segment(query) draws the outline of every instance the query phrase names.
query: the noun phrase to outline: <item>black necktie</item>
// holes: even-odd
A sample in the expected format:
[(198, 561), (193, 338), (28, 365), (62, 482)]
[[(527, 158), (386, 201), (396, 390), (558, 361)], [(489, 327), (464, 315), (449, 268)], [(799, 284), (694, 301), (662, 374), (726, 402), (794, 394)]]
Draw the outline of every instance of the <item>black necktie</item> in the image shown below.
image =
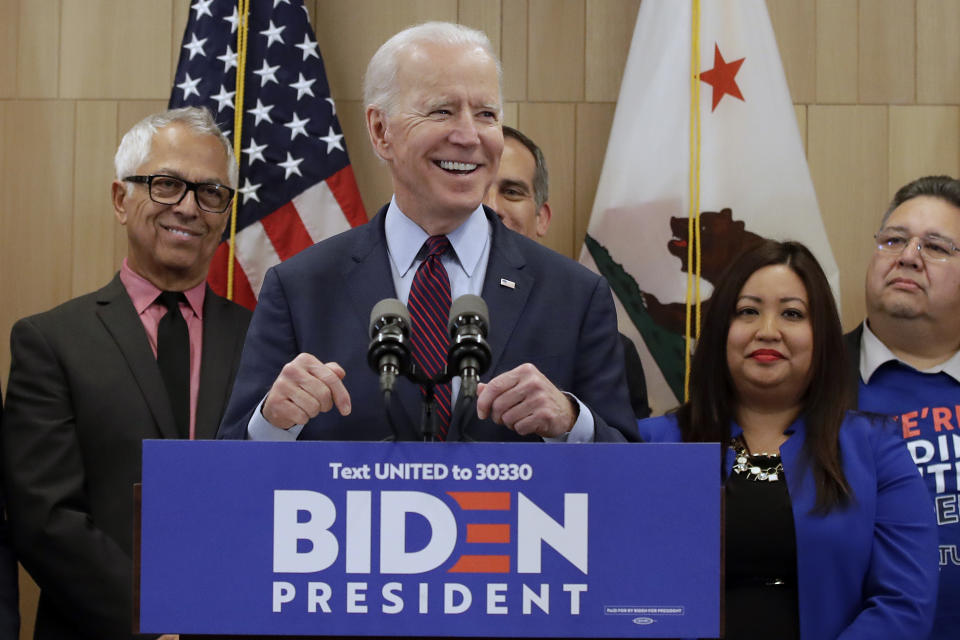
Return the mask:
[[(442, 372), (445, 365), (448, 341), (447, 324), (451, 303), (451, 291), (448, 276), (440, 258), (451, 246), (445, 235), (429, 237), (425, 243), (427, 254), (414, 276), (408, 300), (408, 307), (412, 319), (411, 337), (414, 361), (431, 378)], [(435, 399), (441, 440), (445, 440), (451, 415), (451, 387), (449, 382), (435, 386)]]
[(165, 291), (158, 296), (157, 301), (168, 309), (167, 313), (158, 322), (157, 345), (157, 359), (159, 368), (166, 387), (179, 436), (184, 439), (189, 438), (190, 376), (190, 351), (189, 336), (186, 322), (179, 309), (179, 302), (187, 300), (182, 292)]

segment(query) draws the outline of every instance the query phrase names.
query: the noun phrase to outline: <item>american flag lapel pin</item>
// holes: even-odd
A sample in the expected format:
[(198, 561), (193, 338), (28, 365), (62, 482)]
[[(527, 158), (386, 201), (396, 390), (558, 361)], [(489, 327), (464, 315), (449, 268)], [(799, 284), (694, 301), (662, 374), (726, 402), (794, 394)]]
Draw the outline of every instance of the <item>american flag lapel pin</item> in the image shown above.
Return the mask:
[(500, 286), (506, 287), (511, 289), (515, 289), (516, 285), (514, 282), (505, 278), (501, 278), (500, 281)]

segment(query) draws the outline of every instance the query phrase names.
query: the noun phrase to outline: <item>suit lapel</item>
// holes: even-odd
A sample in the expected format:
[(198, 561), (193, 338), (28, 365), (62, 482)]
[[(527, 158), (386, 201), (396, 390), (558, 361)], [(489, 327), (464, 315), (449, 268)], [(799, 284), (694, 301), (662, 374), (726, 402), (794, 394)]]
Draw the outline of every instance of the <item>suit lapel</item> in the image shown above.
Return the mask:
[[(516, 238), (509, 233), (493, 212), (485, 208), (493, 230), (491, 248), (481, 296), (487, 304), (490, 318), (490, 326), (487, 339), (491, 350), (491, 365), (482, 380), (489, 380), (500, 372), (499, 365), (510, 337), (522, 314), (535, 282), (534, 278), (524, 271), (526, 261), (516, 242)], [(477, 420), (474, 403), (467, 404), (458, 398), (449, 439), (459, 441), (463, 429), (469, 431)], [(469, 409), (471, 414), (458, 418), (457, 413)]]
[(196, 414), (195, 439), (211, 439), (215, 437), (223, 411), (227, 403), (232, 371), (242, 350), (244, 332), (236, 325), (237, 315), (229, 313), (229, 302), (216, 295), (207, 286), (203, 308), (203, 335), (200, 376)]
[(177, 438), (178, 434), (167, 394), (154, 356), (148, 342), (145, 330), (121, 281), (118, 273), (109, 284), (98, 292), (96, 313), (117, 344), (127, 363), (133, 377), (140, 389), (162, 436), (168, 438)]
[[(344, 264), (343, 281), (351, 284), (346, 289), (353, 308), (354, 321), (368, 328), (371, 309), (382, 299), (398, 297), (393, 282), (385, 236), (384, 221), (387, 207), (385, 205), (372, 220), (362, 226), (349, 260)], [(398, 430), (398, 440), (418, 439), (421, 406), (419, 387), (407, 380), (397, 382), (392, 398), (389, 417)]]

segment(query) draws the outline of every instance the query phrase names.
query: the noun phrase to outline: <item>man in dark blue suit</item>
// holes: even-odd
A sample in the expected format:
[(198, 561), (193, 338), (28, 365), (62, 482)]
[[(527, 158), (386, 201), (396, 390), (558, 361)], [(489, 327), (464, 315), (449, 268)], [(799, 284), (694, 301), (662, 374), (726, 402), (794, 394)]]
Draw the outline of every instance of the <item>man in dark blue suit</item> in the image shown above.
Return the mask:
[[(636, 440), (635, 422), (627, 396), (623, 359), (612, 298), (606, 281), (581, 266), (508, 229), (481, 202), (496, 173), (503, 145), (499, 65), (486, 37), (478, 31), (446, 23), (426, 23), (394, 35), (373, 56), (365, 77), (366, 118), (373, 149), (391, 170), (395, 197), (367, 224), (322, 242), (269, 271), (265, 279), (219, 438), (376, 440), (391, 437), (420, 439), (420, 389), (401, 379), (385, 411), (377, 376), (366, 364), (369, 310), (381, 299), (396, 297), (412, 306), (421, 267), (439, 259), (453, 299), (468, 293), (482, 296), (490, 309), (491, 366), (479, 388), (475, 409), (461, 399), (454, 400), (446, 438), (497, 441), (520, 440), (574, 442)], [(418, 332), (418, 314), (412, 310), (414, 334)], [(456, 399), (459, 380), (454, 379), (452, 396)], [(441, 245), (436, 255), (426, 250)]]

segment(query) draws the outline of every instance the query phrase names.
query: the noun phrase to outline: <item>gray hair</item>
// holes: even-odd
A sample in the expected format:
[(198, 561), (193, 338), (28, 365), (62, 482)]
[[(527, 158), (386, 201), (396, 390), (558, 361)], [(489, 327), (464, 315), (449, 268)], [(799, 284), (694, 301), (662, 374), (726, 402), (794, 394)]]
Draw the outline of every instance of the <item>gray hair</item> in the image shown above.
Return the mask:
[(433, 21), (410, 27), (396, 34), (389, 39), (378, 49), (369, 62), (364, 78), (363, 93), (365, 107), (372, 106), (388, 114), (394, 109), (398, 91), (395, 82), (398, 69), (398, 58), (400, 53), (407, 48), (416, 44), (427, 43), (446, 45), (473, 46), (482, 48), (496, 64), (500, 97), (500, 107), (502, 111), (502, 70), (500, 62), (487, 36), (481, 31), (460, 24)]
[(947, 175), (938, 175), (934, 176), (926, 176), (916, 179), (900, 188), (895, 195), (882, 218), (881, 227), (885, 226), (889, 218), (895, 209), (908, 200), (922, 196), (934, 197), (960, 208), (960, 181)]
[[(150, 115), (138, 122), (123, 136), (114, 158), (114, 162), (117, 181), (129, 176), (148, 160), (151, 150), (152, 140), (157, 131), (173, 123), (181, 123), (194, 133), (216, 136), (224, 148), (227, 158), (227, 168), (230, 187), (237, 189), (239, 174), (238, 166), (230, 140), (224, 135), (211, 114), (206, 108), (194, 107), (182, 107)], [(134, 185), (127, 183), (128, 194)]]
[(549, 176), (546, 161), (542, 149), (527, 136), (515, 128), (504, 125), (502, 126), (504, 138), (514, 138), (528, 149), (535, 159), (535, 169), (533, 183), (535, 205), (538, 213), (543, 204), (547, 202), (549, 195)]

